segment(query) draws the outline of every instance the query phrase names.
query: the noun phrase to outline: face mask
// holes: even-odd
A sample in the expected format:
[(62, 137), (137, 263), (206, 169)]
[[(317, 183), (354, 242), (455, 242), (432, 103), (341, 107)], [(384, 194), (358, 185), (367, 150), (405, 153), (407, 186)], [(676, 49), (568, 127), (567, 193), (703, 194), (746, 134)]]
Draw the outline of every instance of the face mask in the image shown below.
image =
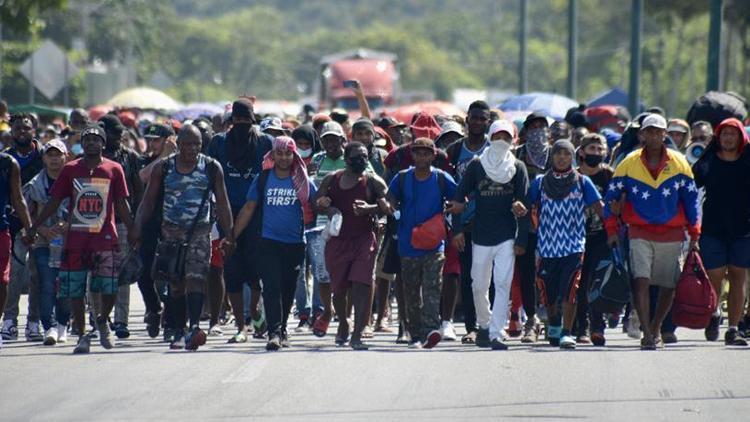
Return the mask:
[(596, 167), (603, 162), (603, 156), (596, 154), (586, 154), (584, 157), (584, 162), (590, 167)]
[(501, 140), (495, 140), (490, 142), (490, 147), (498, 156), (503, 157), (506, 155), (510, 148), (510, 144), (508, 142)]
[(541, 143), (547, 143), (549, 136), (548, 128), (535, 128), (537, 129), (532, 129), (527, 132), (526, 137), (526, 143), (532, 143), (536, 144)]
[(350, 159), (349, 162), (350, 167), (353, 172), (359, 174), (363, 173), (365, 171), (367, 164), (367, 162), (365, 158), (360, 156), (361, 157), (355, 157)]
[(302, 159), (303, 158), (307, 158), (311, 156), (313, 151), (311, 150), (313, 149), (299, 149), (298, 152)]

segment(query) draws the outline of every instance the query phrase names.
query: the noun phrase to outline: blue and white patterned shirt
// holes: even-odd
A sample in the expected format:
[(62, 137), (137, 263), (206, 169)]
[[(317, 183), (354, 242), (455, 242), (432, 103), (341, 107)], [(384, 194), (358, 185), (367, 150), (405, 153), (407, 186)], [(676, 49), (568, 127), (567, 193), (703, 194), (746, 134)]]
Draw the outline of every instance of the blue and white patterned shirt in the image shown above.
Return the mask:
[(545, 193), (542, 187), (543, 175), (538, 175), (533, 182), (529, 191), (529, 203), (538, 205), (538, 218), (539, 222), (537, 251), (542, 258), (557, 258), (584, 252), (586, 232), (586, 223), (585, 208), (601, 200), (600, 194), (589, 177), (581, 174), (581, 182), (574, 186), (567, 198), (560, 200), (554, 200)]

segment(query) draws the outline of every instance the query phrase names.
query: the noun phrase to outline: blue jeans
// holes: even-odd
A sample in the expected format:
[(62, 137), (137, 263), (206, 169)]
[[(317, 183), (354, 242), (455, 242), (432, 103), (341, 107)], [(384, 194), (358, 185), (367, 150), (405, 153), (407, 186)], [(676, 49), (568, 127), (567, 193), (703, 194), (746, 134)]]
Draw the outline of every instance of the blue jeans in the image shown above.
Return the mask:
[[(70, 315), (70, 311), (69, 304), (67, 299), (57, 299), (56, 286), (59, 268), (49, 268), (50, 249), (47, 247), (40, 247), (33, 250), (39, 282), (40, 312), (40, 320), (45, 331), (56, 325), (67, 326)], [(55, 321), (53, 321), (53, 310), (54, 311)]]
[[(320, 298), (319, 287), (319, 283), (330, 283), (330, 278), (325, 267), (325, 260), (324, 256), (325, 246), (325, 240), (323, 239), (321, 230), (307, 231), (305, 234), (306, 240), (305, 255), (297, 281), (295, 299), (297, 310), (300, 316), (304, 315), (308, 317), (317, 312), (323, 312), (323, 306)], [(312, 291), (307, 282), (306, 269), (310, 264), (313, 279)]]

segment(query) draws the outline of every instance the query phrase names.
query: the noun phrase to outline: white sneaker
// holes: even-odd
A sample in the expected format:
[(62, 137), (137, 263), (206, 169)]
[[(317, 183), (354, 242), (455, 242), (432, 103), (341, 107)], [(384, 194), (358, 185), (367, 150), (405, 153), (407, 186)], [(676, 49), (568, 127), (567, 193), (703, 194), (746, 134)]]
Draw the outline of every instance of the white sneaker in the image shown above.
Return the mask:
[(58, 336), (57, 339), (57, 343), (66, 343), (67, 341), (67, 326), (63, 326), (59, 325), (57, 327), (57, 332)]
[(422, 349), (423, 347), (422, 343), (418, 341), (411, 342), (408, 346), (409, 349)]
[(32, 322), (28, 322), (25, 331), (26, 341), (43, 341), (44, 337), (41, 332), (40, 326), (39, 322), (35, 321), (30, 321)]
[(641, 339), (640, 323), (637, 312), (635, 310), (631, 310), (630, 317), (628, 322), (627, 333), (628, 337), (635, 339)]
[(447, 341), (453, 341), (457, 340), (457, 337), (454, 326), (451, 321), (442, 321), (440, 332), (442, 336), (442, 340)]
[(220, 337), (224, 335), (223, 331), (219, 325), (218, 324), (209, 328), (208, 332), (208, 336), (213, 337)]
[(47, 346), (55, 345), (57, 341), (58, 335), (57, 328), (55, 327), (50, 327), (46, 332), (44, 338), (43, 344)]

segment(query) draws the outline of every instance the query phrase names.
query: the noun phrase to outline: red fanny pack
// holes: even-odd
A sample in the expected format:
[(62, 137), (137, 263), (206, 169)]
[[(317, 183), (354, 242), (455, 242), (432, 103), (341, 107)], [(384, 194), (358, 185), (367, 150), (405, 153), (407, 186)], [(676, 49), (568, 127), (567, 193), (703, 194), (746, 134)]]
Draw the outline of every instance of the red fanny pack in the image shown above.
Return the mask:
[(444, 216), (442, 213), (438, 213), (425, 222), (417, 226), (412, 229), (411, 242), (412, 246), (416, 249), (423, 250), (432, 250), (437, 248), (446, 237), (447, 235)]

